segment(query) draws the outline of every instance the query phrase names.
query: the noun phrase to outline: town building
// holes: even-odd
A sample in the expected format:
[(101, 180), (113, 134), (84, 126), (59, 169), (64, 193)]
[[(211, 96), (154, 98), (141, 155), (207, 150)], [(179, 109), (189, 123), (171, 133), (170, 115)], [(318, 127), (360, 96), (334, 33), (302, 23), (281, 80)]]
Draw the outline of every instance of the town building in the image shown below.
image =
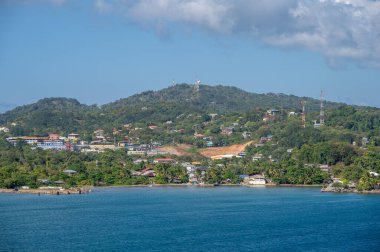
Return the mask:
[(7, 133), (11, 132), (10, 131), (9, 128), (5, 127), (0, 127), (0, 132)]
[(221, 126), (220, 130), (221, 130), (220, 134), (223, 135), (227, 136), (231, 136), (232, 135), (234, 131), (234, 127), (230, 126), (231, 127), (227, 127)]
[(263, 155), (259, 153), (257, 154), (255, 154), (252, 158), (253, 161), (258, 161), (263, 159)]
[(266, 185), (266, 180), (265, 176), (259, 174), (257, 175), (249, 176), (248, 181), (247, 180), (248, 185)]
[(72, 142), (76, 142), (80, 141), (80, 137), (79, 134), (73, 133), (72, 133), (68, 135), (68, 141)]
[(154, 159), (153, 163), (156, 164), (160, 163), (171, 164), (177, 162), (173, 159), (169, 158), (156, 158), (158, 159)]

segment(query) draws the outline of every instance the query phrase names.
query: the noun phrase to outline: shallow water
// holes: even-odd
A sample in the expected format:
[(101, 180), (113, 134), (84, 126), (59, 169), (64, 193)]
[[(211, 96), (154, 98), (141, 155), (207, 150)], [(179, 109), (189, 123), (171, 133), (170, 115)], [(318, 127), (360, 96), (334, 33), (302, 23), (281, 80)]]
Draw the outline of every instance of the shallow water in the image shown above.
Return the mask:
[(196, 251), (376, 251), (380, 250), (380, 195), (336, 194), (320, 193), (319, 188), (263, 188), (229, 187), (201, 188), (197, 187), (135, 187), (130, 188), (112, 188), (96, 189), (93, 193), (81, 195), (32, 195), (0, 194), (0, 251)]

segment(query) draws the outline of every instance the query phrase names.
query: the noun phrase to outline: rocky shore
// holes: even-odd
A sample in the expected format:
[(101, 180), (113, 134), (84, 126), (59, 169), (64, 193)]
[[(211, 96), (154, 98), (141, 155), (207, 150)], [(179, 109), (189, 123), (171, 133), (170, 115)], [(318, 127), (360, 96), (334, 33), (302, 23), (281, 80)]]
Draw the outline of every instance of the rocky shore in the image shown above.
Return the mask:
[(91, 192), (91, 189), (85, 188), (72, 188), (70, 189), (0, 189), (0, 193), (5, 193), (24, 194), (37, 194), (39, 195), (43, 194), (54, 195), (63, 195), (78, 194), (82, 194)]
[(380, 190), (369, 190), (371, 191), (366, 190), (360, 191), (354, 188), (345, 188), (335, 187), (328, 185), (330, 186), (325, 187), (321, 189), (321, 192), (340, 193), (353, 193), (370, 194), (380, 194)]

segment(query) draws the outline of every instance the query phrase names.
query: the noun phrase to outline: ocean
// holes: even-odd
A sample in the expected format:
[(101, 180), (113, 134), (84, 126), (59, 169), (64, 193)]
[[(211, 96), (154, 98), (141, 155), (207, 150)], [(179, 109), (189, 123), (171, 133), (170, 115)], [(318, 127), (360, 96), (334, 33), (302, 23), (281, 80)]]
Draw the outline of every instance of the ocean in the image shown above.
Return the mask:
[(218, 187), (206, 188), (190, 187), (140, 187), (96, 188), (92, 193), (79, 195), (40, 195), (0, 194), (0, 251), (229, 251), (380, 251), (380, 195), (340, 194), (321, 193), (319, 188), (239, 187)]

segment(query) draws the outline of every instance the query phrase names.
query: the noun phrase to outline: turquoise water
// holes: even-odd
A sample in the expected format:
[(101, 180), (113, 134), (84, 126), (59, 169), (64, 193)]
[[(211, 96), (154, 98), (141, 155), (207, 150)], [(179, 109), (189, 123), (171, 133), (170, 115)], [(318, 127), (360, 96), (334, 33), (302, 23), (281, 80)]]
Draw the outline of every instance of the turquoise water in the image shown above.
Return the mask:
[(320, 193), (318, 188), (262, 188), (228, 187), (203, 188), (193, 187), (145, 187), (143, 188), (119, 188), (97, 189), (92, 194), (51, 196), (0, 194), (0, 251), (380, 251), (380, 195), (334, 194)]

